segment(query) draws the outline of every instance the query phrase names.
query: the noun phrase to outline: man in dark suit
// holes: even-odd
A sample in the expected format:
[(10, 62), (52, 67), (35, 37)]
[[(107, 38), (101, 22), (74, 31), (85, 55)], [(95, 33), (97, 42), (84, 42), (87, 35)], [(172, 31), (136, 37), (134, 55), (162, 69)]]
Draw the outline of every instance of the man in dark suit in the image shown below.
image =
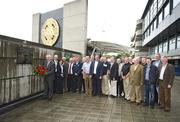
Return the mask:
[(68, 70), (67, 82), (67, 86), (68, 92), (69, 92), (73, 90), (72, 86), (73, 80), (73, 73), (72, 69), (74, 62), (73, 58), (71, 58), (69, 59)]
[(77, 87), (79, 91), (80, 93), (81, 89), (79, 88), (78, 87), (79, 87), (79, 83), (80, 84), (82, 85), (83, 84), (79, 82), (82, 82), (80, 78), (79, 78), (81, 74), (82, 70), (82, 65), (79, 61), (79, 57), (75, 56), (77, 57), (74, 57), (75, 61), (72, 68), (73, 74), (73, 84), (72, 82), (73, 86), (73, 92), (76, 92), (77, 89)]
[(110, 80), (111, 85), (113, 82), (116, 82), (116, 87), (111, 88), (111, 90), (115, 91), (116, 93), (116, 94), (112, 95), (115, 96), (117, 96), (117, 85), (118, 77), (118, 71), (119, 67), (117, 62), (115, 61), (115, 57), (111, 57), (110, 70), (109, 78)]
[(168, 59), (165, 55), (162, 59), (162, 68), (161, 66), (160, 70), (161, 68), (159, 78), (160, 94), (160, 109), (164, 109), (164, 111), (168, 112), (170, 111), (171, 103), (171, 88), (172, 88), (175, 75), (175, 71), (174, 66), (168, 63)]
[(98, 95), (100, 96), (102, 92), (101, 84), (102, 80), (102, 76), (103, 72), (102, 73), (103, 63), (98, 59), (100, 59), (98, 54), (97, 56), (96, 54), (95, 58), (94, 62), (93, 60), (90, 66), (90, 76), (92, 79), (92, 87), (93, 85), (92, 94), (94, 96)]
[[(159, 73), (160, 71), (160, 69), (162, 65), (161, 58), (160, 52), (159, 54), (158, 52), (155, 56), (155, 59), (157, 60), (153, 61), (153, 65), (155, 65), (158, 69)], [(159, 96), (160, 98), (159, 89), (159, 83), (157, 80), (156, 84), (155, 93), (155, 104), (156, 102), (159, 106), (160, 103), (158, 102), (160, 101)]]
[(58, 77), (57, 75), (58, 78), (57, 85), (57, 93), (59, 94), (63, 94), (64, 82), (65, 70), (62, 59), (61, 61), (59, 61), (57, 68)]
[(64, 70), (64, 91), (67, 91), (68, 90), (67, 86), (67, 82), (68, 72), (68, 65), (69, 67), (67, 60), (66, 62), (66, 58), (64, 57), (62, 57), (63, 64)]
[(51, 100), (53, 96), (53, 82), (55, 78), (55, 72), (54, 74), (55, 68), (55, 66), (52, 60), (52, 55), (47, 54), (46, 56), (46, 60), (44, 64), (44, 65), (47, 69), (48, 71), (44, 78), (45, 91), (44, 92), (44, 98), (49, 98), (47, 99)]
[(148, 64), (144, 66), (144, 106), (149, 106), (150, 104), (151, 108), (154, 108), (155, 100), (154, 101), (155, 95), (155, 88), (156, 82), (158, 78), (159, 74), (158, 68), (155, 66), (151, 64), (151, 58), (148, 57), (144, 60), (146, 60), (146, 64)]

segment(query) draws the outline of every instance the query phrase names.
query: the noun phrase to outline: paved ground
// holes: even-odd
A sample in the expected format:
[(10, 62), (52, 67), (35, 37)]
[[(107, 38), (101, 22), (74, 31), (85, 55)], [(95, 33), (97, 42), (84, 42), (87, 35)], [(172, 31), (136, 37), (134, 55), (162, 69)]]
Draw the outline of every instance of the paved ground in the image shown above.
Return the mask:
[(0, 122), (85, 122), (141, 122), (179, 122), (180, 120), (180, 79), (176, 79), (172, 92), (172, 108), (171, 112), (167, 113), (162, 110), (158, 109), (157, 105), (154, 109), (146, 107), (141, 106), (143, 105), (137, 106), (134, 104), (127, 103), (126, 101), (121, 98), (94, 97), (88, 97), (83, 94), (74, 93), (66, 93), (63, 95), (55, 95), (52, 101), (38, 99), (31, 102), (23, 105), (20, 107), (0, 116)]

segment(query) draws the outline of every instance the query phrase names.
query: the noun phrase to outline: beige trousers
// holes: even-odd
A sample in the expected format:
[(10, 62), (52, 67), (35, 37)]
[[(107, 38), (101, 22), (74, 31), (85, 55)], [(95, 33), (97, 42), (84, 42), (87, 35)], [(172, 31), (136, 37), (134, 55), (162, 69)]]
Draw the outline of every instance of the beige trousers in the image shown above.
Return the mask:
[(85, 86), (86, 94), (90, 96), (92, 96), (92, 81), (89, 75), (85, 74), (84, 75), (83, 77), (85, 81)]
[(131, 101), (139, 103), (142, 101), (142, 88), (139, 84), (138, 86), (136, 85), (131, 85), (131, 89), (130, 98)]
[(102, 78), (102, 94), (107, 95), (109, 94), (109, 86), (108, 79), (108, 75), (104, 75)]
[(128, 100), (130, 100), (130, 95), (131, 87), (129, 81), (129, 77), (128, 77), (124, 80), (123, 81), (124, 90), (125, 94), (125, 98)]

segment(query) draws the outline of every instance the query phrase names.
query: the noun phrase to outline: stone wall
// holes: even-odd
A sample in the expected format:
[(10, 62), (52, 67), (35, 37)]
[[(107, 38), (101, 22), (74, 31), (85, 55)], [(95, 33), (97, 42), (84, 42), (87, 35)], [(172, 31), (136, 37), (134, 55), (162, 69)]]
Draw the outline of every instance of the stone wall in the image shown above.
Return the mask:
[[(18, 100), (22, 98), (42, 92), (44, 89), (43, 78), (36, 76), (32, 75), (33, 70), (33, 66), (34, 67), (40, 64), (43, 64), (44, 59), (46, 54), (57, 54), (61, 56), (66, 55), (71, 55), (76, 54), (80, 55), (81, 54), (72, 51), (46, 46), (39, 44), (18, 39), (4, 36), (0, 35), (0, 105), (2, 105)], [(21, 47), (29, 48), (33, 49), (33, 60), (32, 64), (17, 64), (17, 48), (18, 48)]]

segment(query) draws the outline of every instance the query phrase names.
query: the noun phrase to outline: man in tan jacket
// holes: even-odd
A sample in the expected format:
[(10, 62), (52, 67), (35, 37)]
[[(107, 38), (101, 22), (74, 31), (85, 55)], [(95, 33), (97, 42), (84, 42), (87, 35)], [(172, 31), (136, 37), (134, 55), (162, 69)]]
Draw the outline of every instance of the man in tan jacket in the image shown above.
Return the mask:
[(164, 109), (164, 111), (168, 111), (166, 112), (170, 111), (171, 101), (171, 90), (173, 83), (175, 75), (175, 71), (174, 66), (168, 63), (168, 59), (165, 55), (162, 59), (162, 68), (161, 66), (160, 70), (161, 68), (159, 77), (160, 93), (160, 109)]
[(140, 59), (141, 58), (137, 57), (135, 58), (134, 59), (134, 65), (131, 65), (130, 71), (129, 74), (130, 83), (131, 87), (130, 98), (130, 102), (136, 102), (137, 106), (138, 105), (141, 103), (142, 99), (142, 93), (141, 88), (143, 84), (144, 79), (144, 75), (143, 66), (139, 64), (140, 60)]

